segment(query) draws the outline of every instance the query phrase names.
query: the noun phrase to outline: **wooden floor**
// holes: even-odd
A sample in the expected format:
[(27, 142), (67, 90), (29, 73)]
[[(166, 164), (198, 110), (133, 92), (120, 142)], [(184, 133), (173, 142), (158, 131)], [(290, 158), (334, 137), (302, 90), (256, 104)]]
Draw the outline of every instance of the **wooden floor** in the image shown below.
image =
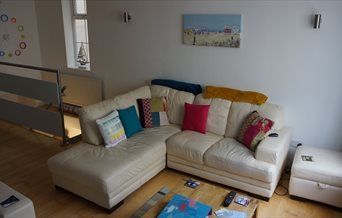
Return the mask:
[[(60, 142), (55, 139), (44, 136), (24, 128), (0, 121), (0, 180), (28, 197), (33, 201), (37, 217), (117, 217), (121, 218), (128, 217), (145, 202), (159, 190), (163, 187), (168, 187), (172, 189), (174, 183), (190, 176), (173, 170), (167, 169), (163, 171), (139, 189), (126, 198), (125, 203), (118, 209), (111, 214), (107, 214), (104, 210), (96, 205), (66, 191), (62, 190), (56, 190), (53, 185), (46, 163), (48, 158), (61, 151), (69, 148), (68, 146), (60, 147)], [(259, 217), (342, 217), (342, 213), (337, 211), (326, 205), (310, 201), (303, 202), (290, 199), (288, 195), (284, 196), (278, 196), (275, 193), (269, 202), (261, 201), (259, 208)], [(287, 186), (289, 180), (284, 180), (284, 184)], [(277, 188), (279, 192), (284, 191), (280, 188)]]

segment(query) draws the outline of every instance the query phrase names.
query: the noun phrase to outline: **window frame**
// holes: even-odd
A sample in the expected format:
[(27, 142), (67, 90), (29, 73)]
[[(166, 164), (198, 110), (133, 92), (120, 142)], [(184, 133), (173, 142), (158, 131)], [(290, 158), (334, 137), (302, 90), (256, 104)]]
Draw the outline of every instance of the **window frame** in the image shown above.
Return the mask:
[(89, 41), (88, 26), (87, 7), (87, 0), (83, 0), (85, 1), (85, 13), (77, 13), (76, 6), (76, 1), (78, 0), (72, 0), (70, 1), (71, 7), (71, 17), (72, 29), (72, 33), (74, 52), (74, 57), (75, 67), (81, 68), (82, 64), (81, 66), (77, 61), (78, 52), (78, 48), (77, 44), (82, 42), (78, 42), (76, 38), (76, 20), (81, 20), (86, 21), (85, 29), (86, 35), (86, 42), (83, 42), (88, 49), (86, 49), (87, 54), (89, 63), (86, 64), (85, 67), (90, 70), (90, 54)]

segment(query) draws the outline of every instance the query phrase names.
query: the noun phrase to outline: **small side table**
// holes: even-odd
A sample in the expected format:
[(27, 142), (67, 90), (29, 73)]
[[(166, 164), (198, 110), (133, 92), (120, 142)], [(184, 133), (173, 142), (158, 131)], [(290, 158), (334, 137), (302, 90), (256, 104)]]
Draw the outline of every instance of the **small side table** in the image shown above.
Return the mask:
[(33, 204), (31, 200), (0, 181), (0, 202), (4, 201), (4, 200), (13, 195), (17, 198), (19, 199), (19, 201), (14, 203), (14, 204), (7, 206), (9, 207), (4, 207), (0, 205), (0, 218), (9, 218), (18, 217), (33, 218), (35, 217), (35, 213)]

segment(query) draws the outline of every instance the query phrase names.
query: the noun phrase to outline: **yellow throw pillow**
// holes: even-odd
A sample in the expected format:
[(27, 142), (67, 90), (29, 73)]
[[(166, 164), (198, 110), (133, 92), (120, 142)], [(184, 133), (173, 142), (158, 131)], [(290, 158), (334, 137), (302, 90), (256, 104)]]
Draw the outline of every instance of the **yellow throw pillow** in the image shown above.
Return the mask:
[(240, 90), (223, 87), (207, 86), (205, 90), (204, 97), (207, 98), (220, 98), (232, 101), (233, 102), (243, 102), (260, 105), (266, 102), (268, 98), (267, 96), (261, 93), (249, 91), (242, 91)]

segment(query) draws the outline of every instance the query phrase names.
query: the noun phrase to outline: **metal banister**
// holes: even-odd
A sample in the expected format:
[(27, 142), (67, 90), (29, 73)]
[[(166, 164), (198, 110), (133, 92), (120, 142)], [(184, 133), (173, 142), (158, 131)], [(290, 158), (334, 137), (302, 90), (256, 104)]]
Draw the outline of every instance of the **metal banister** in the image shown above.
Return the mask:
[[(56, 69), (41, 67), (27, 65), (4, 62), (2, 62), (0, 60), (0, 65), (4, 65), (8, 66), (21, 68), (35, 70), (39, 71), (43, 71), (56, 74), (57, 90), (57, 94), (59, 99), (58, 112), (60, 113), (61, 119), (62, 132), (63, 144), (65, 144), (67, 143), (67, 139), (65, 131), (64, 115), (63, 106), (62, 94), (61, 87), (61, 80), (60, 71), (57, 69)], [(1, 90), (1, 86), (0, 88)]]

